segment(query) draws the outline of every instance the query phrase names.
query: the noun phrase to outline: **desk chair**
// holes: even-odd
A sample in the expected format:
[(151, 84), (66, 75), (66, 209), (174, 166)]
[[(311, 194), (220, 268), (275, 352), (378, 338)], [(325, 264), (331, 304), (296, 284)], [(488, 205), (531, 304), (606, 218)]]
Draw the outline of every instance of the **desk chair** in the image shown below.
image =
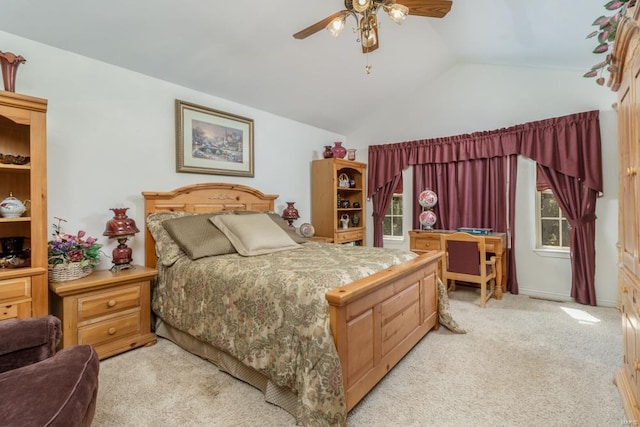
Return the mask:
[[(478, 284), (481, 290), (480, 307), (485, 309), (486, 301), (495, 295), (496, 273), (496, 257), (492, 256), (487, 260), (484, 238), (461, 232), (449, 234), (442, 234), (441, 239), (441, 248), (446, 252), (442, 272), (444, 284), (451, 290), (455, 290), (456, 280)], [(489, 291), (487, 294), (487, 283), (489, 283)]]

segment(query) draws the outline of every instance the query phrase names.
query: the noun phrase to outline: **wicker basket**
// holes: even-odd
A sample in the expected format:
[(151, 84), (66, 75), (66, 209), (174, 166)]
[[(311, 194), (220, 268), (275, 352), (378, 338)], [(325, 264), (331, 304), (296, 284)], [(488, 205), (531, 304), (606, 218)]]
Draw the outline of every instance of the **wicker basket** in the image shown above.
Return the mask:
[(90, 265), (88, 266), (81, 266), (80, 262), (64, 264), (49, 265), (48, 270), (48, 277), (50, 282), (60, 282), (78, 279), (87, 276), (93, 272), (94, 267)]

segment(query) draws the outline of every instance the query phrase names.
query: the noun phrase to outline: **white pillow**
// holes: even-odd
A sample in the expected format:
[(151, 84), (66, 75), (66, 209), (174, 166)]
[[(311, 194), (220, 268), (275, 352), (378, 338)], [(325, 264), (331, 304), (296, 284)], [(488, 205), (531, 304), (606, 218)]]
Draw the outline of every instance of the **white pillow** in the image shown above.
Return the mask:
[(301, 247), (279, 226), (266, 214), (258, 213), (259, 214), (237, 215), (219, 215), (211, 217), (210, 221), (221, 230), (231, 242), (239, 254), (245, 256), (252, 256), (265, 254), (292, 249), (297, 249)]

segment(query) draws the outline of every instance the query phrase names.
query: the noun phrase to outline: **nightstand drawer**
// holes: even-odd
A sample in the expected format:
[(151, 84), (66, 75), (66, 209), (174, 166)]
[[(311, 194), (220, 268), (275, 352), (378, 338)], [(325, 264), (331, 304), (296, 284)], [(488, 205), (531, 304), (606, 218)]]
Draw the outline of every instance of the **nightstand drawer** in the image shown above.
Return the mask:
[(100, 293), (96, 295), (86, 296), (78, 298), (78, 322), (112, 313), (116, 313), (125, 310), (133, 308), (140, 307), (141, 289), (140, 285), (134, 283), (134, 285), (110, 291)]
[(128, 315), (123, 316), (107, 321), (100, 322), (92, 325), (79, 328), (78, 333), (78, 345), (88, 344), (95, 346), (127, 336), (141, 333), (140, 324), (140, 312), (136, 312)]
[(8, 301), (29, 299), (31, 296), (31, 282), (30, 277), (20, 277), (22, 278), (9, 279), (0, 281), (0, 301)]
[(420, 238), (416, 238), (414, 248), (411, 249), (428, 251), (435, 250), (441, 250), (440, 236), (421, 236)]

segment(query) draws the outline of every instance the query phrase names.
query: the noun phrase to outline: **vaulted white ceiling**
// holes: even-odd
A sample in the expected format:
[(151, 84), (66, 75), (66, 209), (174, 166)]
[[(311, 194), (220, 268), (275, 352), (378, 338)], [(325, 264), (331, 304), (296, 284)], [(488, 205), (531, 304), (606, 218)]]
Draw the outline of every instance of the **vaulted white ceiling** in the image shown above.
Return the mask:
[[(328, 130), (348, 134), (366, 116), (372, 105), (384, 106), (385, 100), (399, 92), (411, 96), (412, 88), (425, 85), (458, 63), (475, 63), (535, 67), (550, 67), (576, 70), (576, 79), (602, 58), (591, 53), (596, 42), (584, 38), (594, 28), (590, 25), (597, 16), (608, 13), (603, 6), (605, 0), (454, 0), (451, 12), (443, 19), (409, 16), (402, 26), (397, 26), (384, 13), (379, 16), (380, 49), (368, 55), (362, 54), (355, 34), (349, 30), (356, 23), (350, 18), (342, 35), (335, 40), (324, 30), (304, 40), (293, 39), (292, 34), (343, 8), (342, 0), (102, 0), (0, 0), (0, 30), (83, 55)], [(371, 75), (364, 72), (367, 62), (372, 65)], [(0, 46), (0, 50), (11, 50), (9, 46)]]

